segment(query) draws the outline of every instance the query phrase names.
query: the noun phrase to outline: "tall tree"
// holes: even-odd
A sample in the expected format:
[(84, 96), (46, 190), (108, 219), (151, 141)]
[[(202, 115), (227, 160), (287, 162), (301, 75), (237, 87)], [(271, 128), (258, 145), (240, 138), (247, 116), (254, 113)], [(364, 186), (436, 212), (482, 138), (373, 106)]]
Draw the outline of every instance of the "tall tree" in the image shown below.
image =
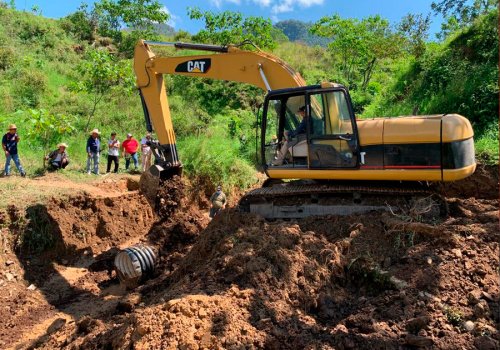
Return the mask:
[(430, 15), (425, 16), (425, 17), (421, 14), (412, 14), (410, 13), (404, 17), (398, 25), (397, 28), (402, 36), (405, 38), (408, 44), (407, 49), (409, 52), (419, 58), (425, 51), (425, 42), (428, 37), (428, 33), (430, 26)]
[(94, 7), (90, 8), (88, 4), (82, 3), (78, 9), (73, 13), (65, 17), (61, 21), (61, 25), (63, 29), (75, 35), (78, 39), (87, 41), (92, 43), (96, 38), (99, 21), (99, 14)]
[[(160, 28), (159, 25), (167, 22), (170, 16), (164, 9), (162, 4), (157, 0), (101, 0), (94, 3), (92, 7), (84, 3), (79, 8), (75, 13), (69, 15), (63, 19), (63, 28), (77, 36), (78, 38), (92, 42), (96, 40), (96, 34), (113, 38), (120, 49), (120, 51), (131, 57), (135, 43), (139, 38), (156, 39)], [(123, 30), (128, 28), (128, 32)]]
[(157, 0), (102, 0), (99, 2), (95, 3), (95, 10), (99, 15), (100, 23), (100, 31), (105, 32), (109, 32), (111, 36), (115, 36), (125, 27), (136, 30), (147, 31), (153, 31), (156, 23), (165, 23), (169, 18), (169, 14), (163, 9), (163, 5)]
[(112, 90), (121, 89), (125, 91), (130, 91), (134, 85), (134, 78), (130, 67), (127, 61), (118, 61), (115, 57), (105, 50), (97, 50), (89, 50), (86, 55), (86, 59), (77, 67), (78, 76), (73, 83), (71, 87), (72, 91), (85, 93), (91, 98), (92, 106), (89, 112), (88, 118), (85, 129), (88, 131), (90, 122), (96, 111), (97, 107), (105, 96), (109, 94)]
[(314, 24), (311, 30), (312, 33), (323, 37), (331, 38), (332, 40), (328, 47), (333, 56), (340, 58), (340, 69), (344, 77), (350, 85), (355, 84), (360, 76), (362, 89), (365, 89), (370, 81), (374, 69), (378, 61), (385, 58), (395, 56), (399, 51), (400, 46), (398, 42), (399, 38), (391, 29), (387, 20), (378, 16), (373, 16), (360, 20), (353, 18), (342, 18), (336, 14), (336, 15), (324, 17)]
[(443, 17), (454, 17), (464, 25), (469, 24), (476, 18), (481, 15), (498, 6), (498, 0), (439, 0), (441, 1), (436, 1), (431, 4), (431, 8), (435, 13), (439, 13), (443, 15)]
[[(253, 16), (245, 17), (239, 12), (227, 11), (216, 13), (209, 11), (202, 11), (197, 8), (189, 8), (188, 13), (190, 19), (203, 20), (205, 24), (205, 28), (199, 31), (193, 38), (194, 41), (198, 41), (224, 45), (231, 44), (238, 44), (246, 42), (250, 42), (262, 48), (272, 49), (277, 45), (273, 37), (273, 28), (271, 20)], [(246, 46), (251, 48), (251, 44)]]

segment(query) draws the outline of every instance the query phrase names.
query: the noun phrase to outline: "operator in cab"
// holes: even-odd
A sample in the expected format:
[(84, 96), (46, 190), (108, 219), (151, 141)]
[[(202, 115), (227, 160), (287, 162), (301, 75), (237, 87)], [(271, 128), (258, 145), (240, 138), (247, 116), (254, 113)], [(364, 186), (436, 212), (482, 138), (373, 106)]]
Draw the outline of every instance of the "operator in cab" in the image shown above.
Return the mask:
[(277, 166), (283, 165), (283, 163), (289, 149), (294, 146), (305, 138), (307, 129), (307, 125), (308, 119), (306, 115), (306, 106), (301, 106), (297, 112), (301, 119), (300, 123), (296, 129), (291, 131), (285, 131), (284, 134), (286, 141), (284, 141), (283, 145), (279, 153), (277, 158), (272, 163), (272, 165)]

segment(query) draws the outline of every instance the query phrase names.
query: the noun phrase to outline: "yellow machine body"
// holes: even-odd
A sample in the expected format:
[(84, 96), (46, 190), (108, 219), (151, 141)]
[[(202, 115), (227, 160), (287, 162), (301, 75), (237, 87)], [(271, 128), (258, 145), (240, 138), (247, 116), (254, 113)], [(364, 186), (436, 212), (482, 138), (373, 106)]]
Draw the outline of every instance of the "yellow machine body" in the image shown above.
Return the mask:
[[(175, 134), (170, 113), (163, 74), (171, 74), (227, 80), (251, 84), (268, 92), (266, 99), (269, 113), (276, 101), (273, 97), (291, 101), (288, 97), (303, 93), (303, 99), (288, 103), (288, 109), (295, 109), (310, 98), (311, 91), (331, 91), (343, 94), (349, 110), (353, 131), (348, 135), (351, 151), (349, 166), (331, 165), (313, 157), (329, 147), (331, 153), (337, 153), (339, 141), (345, 139), (346, 135), (315, 140), (308, 135), (307, 144), (309, 154), (298, 162), (280, 166), (271, 166), (271, 159), (263, 159), (263, 164), (268, 177), (278, 179), (374, 180), (427, 181), (452, 181), (465, 178), (475, 171), (473, 132), (470, 122), (465, 118), (457, 114), (366, 119), (355, 119), (347, 89), (337, 84), (327, 83), (310, 87), (306, 86), (304, 79), (287, 64), (275, 56), (259, 51), (245, 51), (233, 46), (224, 47), (200, 44), (166, 43), (147, 42), (140, 40), (135, 48), (134, 67), (149, 131), (154, 130), (158, 138), (157, 167), (161, 169), (181, 167), (181, 163), (177, 154)], [(196, 50), (212, 51), (206, 55), (158, 57), (150, 50), (152, 45), (165, 45)], [(265, 129), (270, 117), (263, 116), (262, 154), (264, 154), (266, 133)], [(308, 112), (311, 116), (318, 107), (317, 102), (309, 101)], [(283, 142), (283, 125), (278, 129), (279, 139)], [(313, 153), (314, 146), (320, 151)]]

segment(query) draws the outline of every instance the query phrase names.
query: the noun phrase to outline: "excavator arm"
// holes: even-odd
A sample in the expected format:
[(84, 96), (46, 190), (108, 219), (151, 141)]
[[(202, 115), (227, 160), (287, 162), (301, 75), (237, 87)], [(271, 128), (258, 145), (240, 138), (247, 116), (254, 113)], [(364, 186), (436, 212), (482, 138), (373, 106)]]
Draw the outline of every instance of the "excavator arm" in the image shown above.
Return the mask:
[[(146, 119), (147, 129), (156, 132), (159, 142), (154, 146), (157, 163), (150, 170), (153, 175), (164, 179), (180, 173), (182, 166), (177, 153), (175, 134), (170, 113), (163, 74), (173, 74), (240, 82), (253, 85), (265, 91), (305, 86), (305, 80), (287, 64), (275, 56), (259, 51), (254, 52), (242, 50), (233, 45), (225, 46), (220, 46), (200, 44), (155, 42), (140, 40), (135, 47), (134, 58), (134, 68), (137, 79), (137, 83)], [(151, 50), (151, 46), (169, 46), (181, 49), (200, 50), (210, 52), (205, 55), (159, 57)]]

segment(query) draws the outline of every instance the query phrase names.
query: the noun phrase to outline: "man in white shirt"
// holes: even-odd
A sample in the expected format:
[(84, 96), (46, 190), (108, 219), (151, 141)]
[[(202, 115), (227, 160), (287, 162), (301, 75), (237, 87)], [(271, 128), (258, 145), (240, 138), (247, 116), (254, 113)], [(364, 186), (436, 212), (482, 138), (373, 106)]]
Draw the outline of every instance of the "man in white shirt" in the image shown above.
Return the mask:
[(151, 164), (151, 161), (152, 153), (150, 145), (147, 143), (151, 141), (151, 133), (147, 133), (145, 137), (141, 139), (141, 153), (142, 151), (141, 162), (142, 170), (143, 172), (150, 168)]
[(107, 169), (107, 173), (111, 172), (110, 171), (112, 162), (114, 162), (114, 173), (118, 173), (119, 159), (119, 151), (120, 143), (118, 139), (116, 137), (116, 132), (112, 132), (111, 137), (108, 141), (108, 154)]

